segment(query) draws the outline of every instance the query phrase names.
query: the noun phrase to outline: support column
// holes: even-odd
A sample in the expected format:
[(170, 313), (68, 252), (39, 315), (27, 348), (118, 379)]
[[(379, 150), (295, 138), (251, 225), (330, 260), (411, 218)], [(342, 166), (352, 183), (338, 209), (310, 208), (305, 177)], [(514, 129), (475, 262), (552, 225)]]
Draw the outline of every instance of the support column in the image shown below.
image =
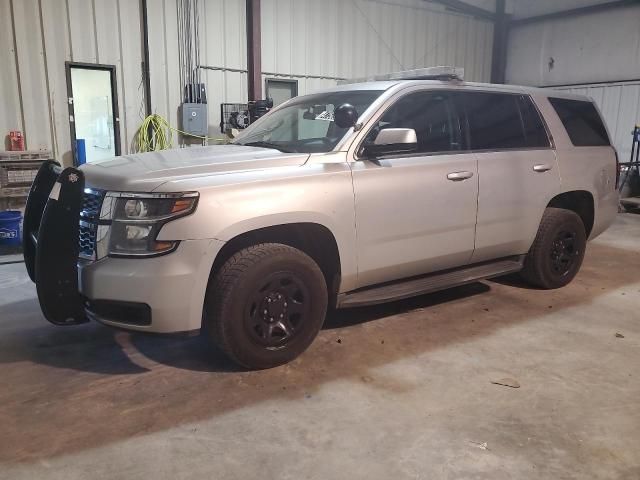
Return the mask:
[(262, 99), (262, 87), (261, 46), (261, 25), (260, 0), (246, 0), (247, 49), (248, 90), (248, 101), (256, 101)]
[(505, 6), (506, 0), (496, 0), (496, 11), (494, 27), (491, 74), (491, 83), (497, 83), (501, 84), (505, 83), (507, 46), (509, 31), (509, 25), (507, 16), (505, 10)]

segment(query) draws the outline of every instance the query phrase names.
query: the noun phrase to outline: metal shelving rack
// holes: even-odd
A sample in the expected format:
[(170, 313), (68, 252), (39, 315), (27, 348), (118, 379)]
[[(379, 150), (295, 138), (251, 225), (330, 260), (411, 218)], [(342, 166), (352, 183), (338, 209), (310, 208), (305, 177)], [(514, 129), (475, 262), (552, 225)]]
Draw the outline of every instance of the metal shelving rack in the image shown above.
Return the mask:
[[(640, 176), (640, 125), (636, 125), (633, 131), (633, 137), (631, 153), (629, 162), (620, 163), (620, 167), (626, 167), (626, 171), (621, 179), (619, 186), (619, 192), (622, 192), (627, 182), (630, 178), (632, 172), (635, 168), (637, 176)], [(632, 196), (625, 198), (621, 198), (620, 203), (627, 209), (635, 209), (640, 208), (640, 196)]]
[(41, 165), (44, 161), (52, 158), (52, 151), (0, 151), (0, 210), (18, 207), (26, 201), (32, 183)]

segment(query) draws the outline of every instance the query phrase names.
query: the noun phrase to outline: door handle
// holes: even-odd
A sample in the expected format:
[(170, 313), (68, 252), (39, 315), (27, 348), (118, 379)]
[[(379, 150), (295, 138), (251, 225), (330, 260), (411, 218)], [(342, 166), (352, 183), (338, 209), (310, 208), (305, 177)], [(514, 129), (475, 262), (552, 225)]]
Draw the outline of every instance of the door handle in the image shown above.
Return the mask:
[(468, 179), (472, 177), (473, 176), (473, 172), (466, 171), (463, 171), (459, 172), (454, 172), (450, 173), (447, 175), (447, 179), (453, 181), (460, 181)]
[(543, 173), (541, 172), (546, 172), (552, 169), (552, 166), (548, 164), (537, 164), (539, 165), (534, 165), (533, 170), (536, 172)]

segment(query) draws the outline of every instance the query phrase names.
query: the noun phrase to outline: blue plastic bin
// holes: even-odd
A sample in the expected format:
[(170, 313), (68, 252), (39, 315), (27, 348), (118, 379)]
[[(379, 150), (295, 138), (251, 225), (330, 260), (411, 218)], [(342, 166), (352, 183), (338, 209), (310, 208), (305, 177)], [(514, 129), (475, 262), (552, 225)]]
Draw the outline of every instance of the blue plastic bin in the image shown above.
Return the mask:
[(85, 139), (76, 139), (76, 150), (77, 164), (78, 166), (82, 165), (86, 163), (86, 146)]
[(0, 246), (19, 246), (21, 242), (20, 224), (22, 219), (22, 212), (9, 210), (0, 212)]

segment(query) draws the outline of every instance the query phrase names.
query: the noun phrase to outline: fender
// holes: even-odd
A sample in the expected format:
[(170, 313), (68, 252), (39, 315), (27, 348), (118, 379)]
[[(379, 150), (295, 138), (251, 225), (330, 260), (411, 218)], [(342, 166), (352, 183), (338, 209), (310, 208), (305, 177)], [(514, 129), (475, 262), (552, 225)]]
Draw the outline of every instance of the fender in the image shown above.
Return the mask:
[(355, 213), (353, 189), (350, 166), (345, 162), (337, 163), (312, 163), (297, 167), (276, 168), (260, 171), (240, 172), (227, 175), (192, 179), (184, 181), (169, 182), (162, 186), (162, 191), (198, 191), (200, 195), (197, 209), (193, 214), (166, 224), (158, 235), (158, 240), (189, 240), (212, 239), (228, 241), (237, 236), (257, 229), (279, 225), (301, 223), (315, 223), (323, 226), (332, 232), (338, 247), (344, 284), (349, 286), (351, 277), (354, 282), (357, 275), (357, 258), (355, 246)]

